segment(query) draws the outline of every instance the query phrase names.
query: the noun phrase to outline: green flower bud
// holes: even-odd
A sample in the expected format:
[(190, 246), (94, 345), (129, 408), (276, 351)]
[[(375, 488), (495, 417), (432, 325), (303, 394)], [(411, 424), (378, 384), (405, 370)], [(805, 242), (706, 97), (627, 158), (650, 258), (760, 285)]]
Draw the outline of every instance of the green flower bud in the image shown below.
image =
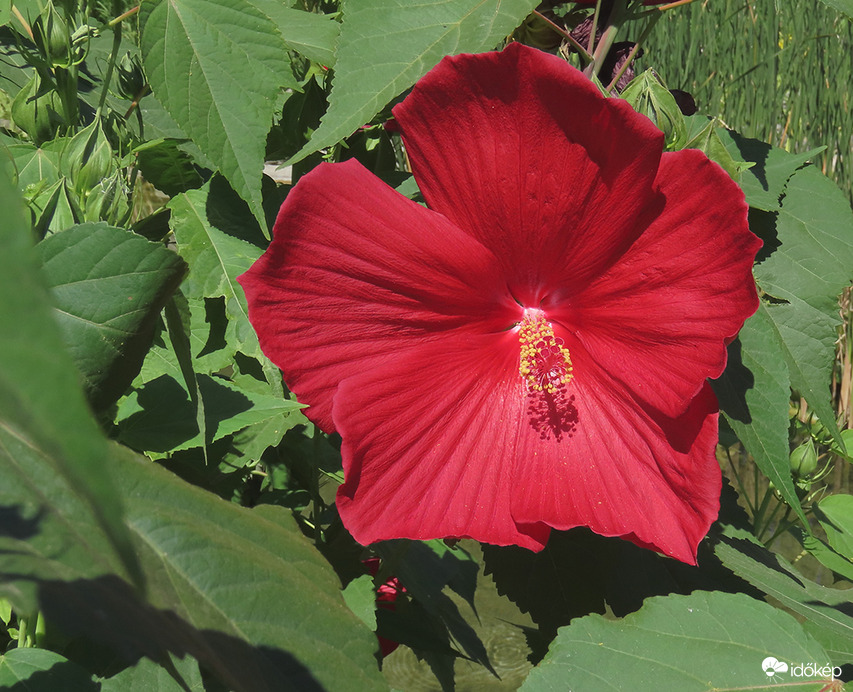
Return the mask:
[(817, 470), (818, 459), (816, 450), (813, 442), (810, 438), (793, 450), (790, 454), (789, 458), (791, 471), (795, 479), (806, 479)]
[(114, 168), (114, 158), (111, 145), (103, 129), (101, 119), (97, 118), (91, 124), (76, 134), (71, 140), (63, 152), (60, 166), (66, 176), (70, 179), (77, 194), (82, 196), (106, 177), (110, 175)]
[(47, 62), (53, 67), (69, 67), (73, 61), (71, 41), (71, 35), (67, 23), (57, 11), (53, 3), (49, 0), (40, 15), (36, 19), (32, 27), (34, 41)]
[(687, 131), (684, 117), (675, 99), (668, 89), (663, 85), (655, 73), (650, 69), (635, 77), (621, 93), (621, 97), (627, 100), (637, 112), (647, 116), (665, 135), (666, 150), (678, 150), (684, 147), (687, 141)]
[(40, 93), (41, 86), (41, 80), (37, 72), (15, 97), (11, 107), (11, 117), (15, 126), (23, 130), (37, 146), (53, 138), (59, 126), (63, 124), (61, 100), (56, 92), (52, 88)]
[(138, 57), (128, 52), (121, 58), (117, 66), (118, 86), (119, 93), (125, 98), (133, 100), (139, 97), (146, 89), (147, 85), (143, 71), (140, 63)]
[(86, 193), (84, 220), (93, 222), (101, 220), (117, 226), (124, 225), (129, 216), (130, 207), (128, 198), (129, 190), (125, 180), (120, 171), (116, 171)]
[(60, 178), (56, 182), (42, 190), (27, 202), (32, 215), (33, 227), (39, 237), (64, 230), (82, 221), (83, 216), (75, 199), (74, 194), (69, 192), (66, 178)]

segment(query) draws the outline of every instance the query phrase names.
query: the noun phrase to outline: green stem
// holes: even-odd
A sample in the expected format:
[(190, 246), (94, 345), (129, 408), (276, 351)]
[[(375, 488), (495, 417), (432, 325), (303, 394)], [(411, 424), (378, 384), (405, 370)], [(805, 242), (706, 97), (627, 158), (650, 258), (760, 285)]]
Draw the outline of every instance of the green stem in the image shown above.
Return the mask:
[(662, 15), (658, 13), (652, 16), (638, 39), (632, 48), (625, 62), (620, 68), (607, 87), (607, 92), (610, 93), (634, 60), (642, 45), (649, 35), (651, 31), (660, 19)]
[(764, 516), (771, 500), (774, 494), (773, 490), (768, 487), (765, 492), (764, 496), (756, 513), (753, 518), (753, 528), (756, 536), (760, 539), (766, 528), (766, 524), (764, 520)]
[(109, 90), (109, 86), (111, 82), (121, 43), (122, 25), (119, 21), (113, 25), (113, 42), (111, 51), (103, 81), (103, 86), (96, 113), (96, 117), (100, 117), (104, 107)]
[(627, 0), (615, 0), (614, 4), (601, 39), (595, 49), (593, 56), (592, 70), (591, 77), (597, 77), (600, 71), (605, 58), (613, 44), (626, 17)]

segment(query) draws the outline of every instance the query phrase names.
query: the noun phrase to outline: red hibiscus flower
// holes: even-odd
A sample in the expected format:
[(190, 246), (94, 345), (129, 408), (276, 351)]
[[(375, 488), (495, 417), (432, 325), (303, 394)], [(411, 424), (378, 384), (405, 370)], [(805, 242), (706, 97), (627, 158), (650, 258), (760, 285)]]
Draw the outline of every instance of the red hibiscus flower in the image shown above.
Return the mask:
[(469, 537), (489, 543), (542, 549), (550, 531), (584, 525), (694, 563), (698, 544), (717, 515), (722, 474), (715, 459), (718, 407), (706, 379), (720, 375), (726, 363), (726, 346), (758, 304), (750, 268), (760, 243), (748, 230), (745, 197), (724, 172), (697, 150), (662, 154), (663, 134), (621, 99), (605, 99), (585, 77), (559, 58), (513, 43), (502, 52), (444, 58), (394, 110), (427, 209), (398, 194), (354, 161), (321, 165), (298, 182), (281, 208), (269, 249), (241, 279), (261, 345), (321, 430), (340, 432), (345, 480), (336, 497), (343, 523), (361, 544), (392, 538)]

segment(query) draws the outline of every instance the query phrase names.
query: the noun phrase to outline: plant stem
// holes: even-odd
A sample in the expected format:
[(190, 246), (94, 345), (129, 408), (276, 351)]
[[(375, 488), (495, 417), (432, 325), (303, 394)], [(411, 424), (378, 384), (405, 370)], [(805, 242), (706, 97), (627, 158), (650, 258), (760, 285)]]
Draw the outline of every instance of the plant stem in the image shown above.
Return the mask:
[(129, 10), (111, 20), (107, 24), (107, 26), (112, 27), (119, 25), (121, 22), (139, 12), (141, 6), (137, 5)]
[(113, 42), (111, 51), (103, 81), (103, 86), (96, 113), (96, 117), (100, 117), (102, 113), (109, 90), (109, 88), (120, 48), (121, 41), (122, 27), (121, 23), (114, 20), (111, 23), (113, 30)]
[(563, 28), (561, 27), (549, 18), (535, 9), (533, 13), (543, 20), (552, 28), (569, 42), (581, 56), (586, 64), (592, 61), (592, 55)]
[(660, 19), (662, 15), (658, 13), (652, 16), (638, 39), (632, 48), (623, 64), (614, 76), (606, 90), (610, 93), (634, 60), (643, 43), (647, 38), (653, 28)]

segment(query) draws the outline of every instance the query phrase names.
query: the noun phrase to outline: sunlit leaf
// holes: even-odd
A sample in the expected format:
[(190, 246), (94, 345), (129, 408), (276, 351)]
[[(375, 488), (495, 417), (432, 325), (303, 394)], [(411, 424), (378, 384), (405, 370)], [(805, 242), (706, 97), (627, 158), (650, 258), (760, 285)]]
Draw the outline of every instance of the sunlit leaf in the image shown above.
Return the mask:
[(360, 126), (367, 122), (389, 102), (413, 84), (446, 55), (469, 52), (476, 53), (495, 48), (538, 4), (537, 0), (430, 0), (414, 3), (403, 0), (348, 0), (343, 3), (343, 20), (337, 50), (333, 86), (329, 99), (329, 109), (311, 140), (291, 161), (299, 160), (350, 135)]
[(50, 287), (64, 341), (82, 375), (89, 398), (100, 408), (113, 403), (127, 387), (138, 372), (151, 341), (155, 322), (160, 311), (185, 274), (186, 264), (165, 246), (152, 243), (133, 233), (101, 223), (88, 223), (71, 228), (47, 238), (37, 246), (37, 255), (42, 263), (45, 277)]
[(794, 508), (805, 522), (805, 517), (795, 490), (790, 470), (788, 436), (788, 411), (790, 395), (790, 377), (779, 334), (766, 306), (762, 304), (757, 313), (744, 324), (738, 339), (729, 346), (729, 357), (726, 370), (720, 378), (712, 383), (720, 402), (721, 409), (731, 427), (764, 474), (771, 480), (790, 506)]
[(154, 94), (178, 125), (222, 172), (242, 198), (249, 202), (256, 219), (265, 226), (260, 189), (265, 143), (281, 88), (295, 85), (281, 35), (271, 20), (245, 0), (150, 0), (142, 4), (140, 44), (145, 70)]
[[(548, 692), (569, 689), (579, 692), (630, 689), (634, 692), (677, 690), (681, 692), (711, 692), (722, 689), (734, 691), (769, 691), (784, 683), (795, 684), (798, 690), (817, 692), (832, 678), (832, 666), (828, 655), (791, 615), (746, 595), (698, 591), (686, 596), (676, 595), (650, 598), (639, 611), (615, 621), (594, 614), (577, 620), (561, 630), (542, 663), (532, 671), (521, 688), (522, 692)], [(804, 662), (830, 668), (827, 675), (795, 676), (793, 666)], [(785, 664), (768, 673), (769, 656)]]

